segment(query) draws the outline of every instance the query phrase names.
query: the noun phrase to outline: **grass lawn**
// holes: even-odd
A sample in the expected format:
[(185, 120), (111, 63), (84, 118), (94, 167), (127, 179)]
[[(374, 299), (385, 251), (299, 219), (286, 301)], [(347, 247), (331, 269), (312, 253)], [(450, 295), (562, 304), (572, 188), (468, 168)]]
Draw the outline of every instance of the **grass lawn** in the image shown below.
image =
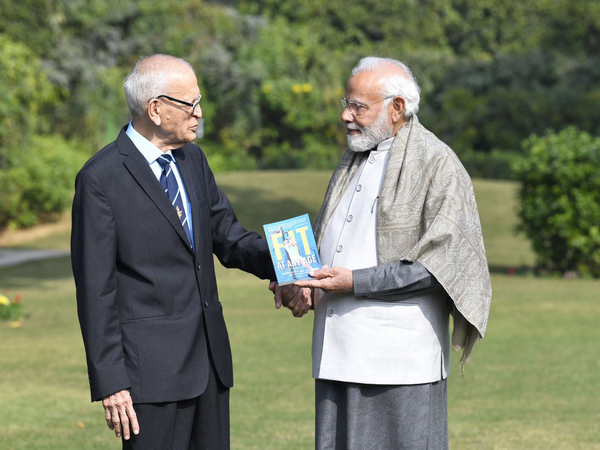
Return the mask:
[[(528, 243), (513, 233), (515, 184), (506, 182), (475, 181), (492, 278), (494, 294), (486, 339), (477, 344), (462, 380), (457, 366), (459, 354), (453, 354), (453, 372), (449, 380), (449, 416), (450, 444), (452, 449), (600, 449), (600, 404), (598, 400), (596, 374), (600, 369), (600, 336), (596, 325), (600, 321), (599, 280), (544, 279), (507, 275), (508, 268), (534, 263)], [(0, 289), (9, 288), (9, 297), (20, 291), (29, 317), (16, 330), (0, 322), (0, 449), (120, 449), (120, 443), (106, 427), (100, 404), (90, 404), (83, 346), (76, 317), (74, 289), (68, 257), (0, 269)], [(314, 423), (314, 382), (311, 377), (310, 349), (312, 318), (294, 319), (288, 311), (276, 311), (265, 283), (244, 273), (219, 267), (217, 275), (233, 348), (236, 384), (231, 394), (232, 449), (313, 449)], [(230, 198), (243, 225), (261, 231), (261, 224), (308, 212), (312, 219), (321, 203), (330, 173), (326, 172), (263, 172), (224, 174), (216, 178)], [(41, 234), (34, 240), (1, 238), (4, 246), (68, 248), (68, 233), (63, 225)]]

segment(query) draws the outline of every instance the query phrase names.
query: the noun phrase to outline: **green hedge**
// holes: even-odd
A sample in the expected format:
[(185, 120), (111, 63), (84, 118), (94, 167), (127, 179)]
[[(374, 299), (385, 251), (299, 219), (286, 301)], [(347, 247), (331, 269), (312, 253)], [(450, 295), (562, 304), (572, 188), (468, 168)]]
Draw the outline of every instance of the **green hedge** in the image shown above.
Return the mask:
[(74, 179), (77, 172), (86, 160), (86, 153), (76, 144), (55, 136), (47, 137), (34, 136), (31, 140), (30, 148), (24, 149), (5, 149), (8, 156), (8, 166), (0, 171), (0, 186), (2, 186), (2, 196), (0, 196), (0, 229), (5, 227), (12, 228), (27, 227), (56, 217), (68, 207), (72, 199)]
[(523, 143), (524, 157), (514, 165), (515, 174), (522, 185), (519, 194), (521, 203), (517, 213), (521, 222), (519, 227), (531, 241), (541, 269), (560, 272), (577, 271), (585, 275), (600, 276), (600, 138), (595, 137), (574, 127), (569, 127), (558, 133), (550, 132), (544, 137), (532, 136)]

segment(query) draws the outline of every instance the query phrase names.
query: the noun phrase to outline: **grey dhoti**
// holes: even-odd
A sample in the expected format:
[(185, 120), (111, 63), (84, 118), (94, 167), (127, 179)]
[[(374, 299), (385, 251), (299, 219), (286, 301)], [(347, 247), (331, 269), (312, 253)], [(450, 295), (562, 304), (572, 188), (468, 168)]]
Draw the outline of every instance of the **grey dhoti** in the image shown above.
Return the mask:
[(437, 382), (417, 385), (369, 385), (316, 379), (316, 450), (448, 450), (447, 387), (446, 379)]

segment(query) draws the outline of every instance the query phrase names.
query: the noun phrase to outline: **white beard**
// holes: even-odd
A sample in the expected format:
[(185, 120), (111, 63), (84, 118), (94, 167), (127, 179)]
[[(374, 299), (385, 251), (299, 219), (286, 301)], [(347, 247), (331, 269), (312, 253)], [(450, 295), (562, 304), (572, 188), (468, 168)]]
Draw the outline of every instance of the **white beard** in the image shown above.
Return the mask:
[(347, 123), (345, 127), (349, 130), (359, 130), (361, 133), (357, 135), (347, 135), (348, 146), (351, 151), (358, 152), (362, 152), (370, 150), (376, 147), (378, 144), (391, 137), (393, 132), (393, 126), (388, 123), (387, 110), (384, 106), (376, 119), (370, 127), (360, 127), (359, 125), (352, 123)]

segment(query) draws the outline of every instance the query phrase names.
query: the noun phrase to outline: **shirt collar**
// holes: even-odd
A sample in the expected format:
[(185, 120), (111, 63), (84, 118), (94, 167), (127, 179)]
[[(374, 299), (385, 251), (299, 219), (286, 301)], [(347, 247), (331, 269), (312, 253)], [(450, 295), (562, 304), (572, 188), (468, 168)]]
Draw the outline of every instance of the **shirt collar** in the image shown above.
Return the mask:
[(395, 136), (393, 136), (379, 143), (375, 151), (386, 151), (390, 149), (395, 138)]
[[(149, 164), (151, 164), (156, 161), (159, 156), (166, 154), (157, 147), (149, 141), (133, 128), (132, 122), (130, 122), (126, 132), (128, 136), (132, 141), (136, 147), (142, 154)], [(171, 149), (165, 153), (172, 156)]]

